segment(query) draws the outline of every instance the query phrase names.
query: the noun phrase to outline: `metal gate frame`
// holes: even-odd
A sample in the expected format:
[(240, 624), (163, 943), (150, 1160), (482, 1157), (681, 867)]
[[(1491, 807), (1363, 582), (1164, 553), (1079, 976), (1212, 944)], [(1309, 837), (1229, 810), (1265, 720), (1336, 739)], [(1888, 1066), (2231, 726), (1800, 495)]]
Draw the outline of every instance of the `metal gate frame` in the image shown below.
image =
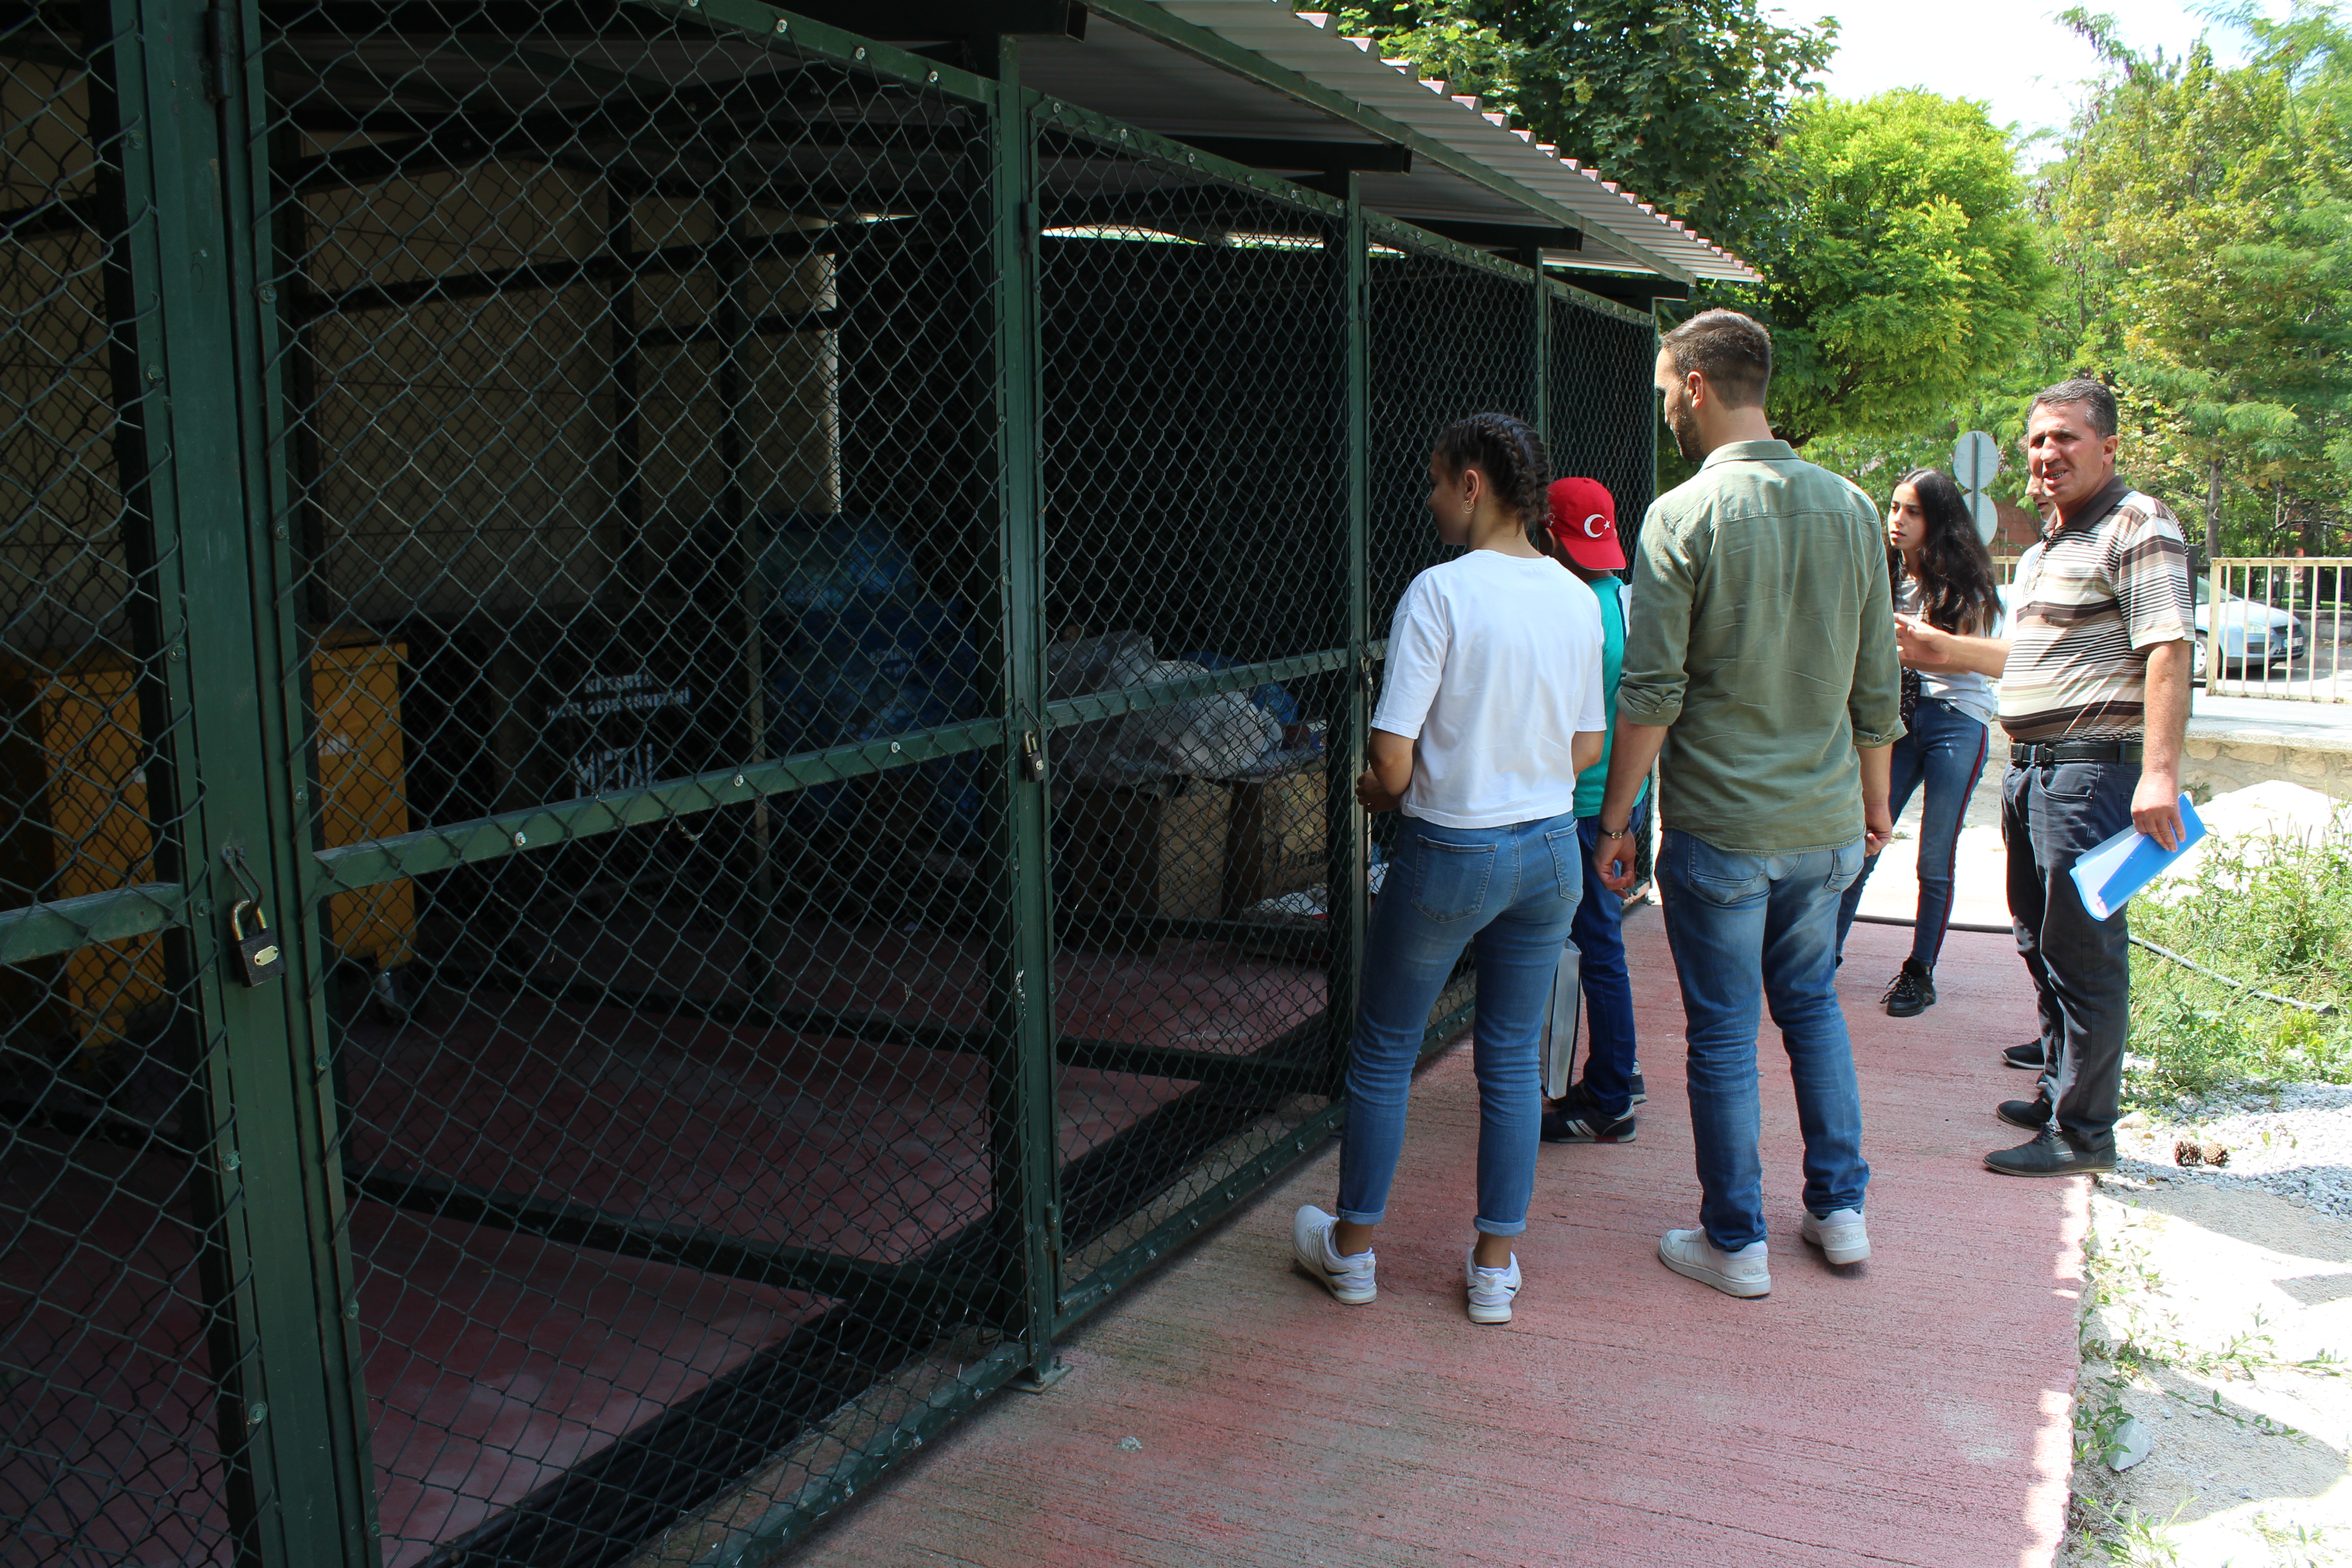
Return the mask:
[[(89, 0), (96, 101), (91, 140), (120, 151), (89, 222), (116, 239), (109, 277), (118, 438), (139, 589), (132, 605), (157, 857), (153, 881), (0, 914), (0, 963), (19, 963), (127, 937), (162, 932), (183, 1047), (202, 1068), (209, 1119), (190, 1148), (230, 1541), (238, 1563), (285, 1568), (381, 1561), (347, 1203), (319, 917), (329, 896), (955, 755), (984, 766), (1003, 824), (992, 869), (1000, 909), (986, 1037), (996, 1185), (996, 1277), (982, 1282), (814, 1255), (770, 1258), (764, 1266), (803, 1282), (984, 1300), (999, 1346), (859, 1442), (816, 1484), (731, 1521), (698, 1562), (750, 1563), (779, 1550), (998, 1387), (1052, 1375), (1055, 1339), (1335, 1131), (1367, 919), (1370, 824), (1352, 800), (1394, 585), (1374, 582), (1375, 558), (1434, 560), (1420, 509), (1417, 447), (1401, 480), (1381, 467), (1374, 296), (1382, 257), (1407, 253), (1515, 290), (1528, 374), (1505, 405), (1531, 411), (1555, 453), (1578, 449), (1574, 422), (1603, 404), (1570, 384), (1578, 342), (1597, 333), (1640, 363), (1610, 441), (1630, 522), (1645, 503), (1653, 318), (1367, 210), (1349, 175), (1344, 196), (1309, 190), (1024, 89), (1016, 40), (999, 39), (992, 74), (971, 74), (747, 0), (633, 0), (654, 11), (952, 96), (982, 110), (995, 129), (988, 237), (993, 253), (999, 639), (986, 653), (999, 696), (982, 719), (327, 849), (311, 845), (310, 665), (299, 619), (300, 524), (284, 377), (293, 362), (278, 287), (260, 0)], [(1028, 126), (1043, 115), (1124, 150), (1203, 172), (1324, 218), (1345, 311), (1345, 637), (1328, 647), (1149, 689), (1047, 701), (1040, 496), (1037, 174)], [(1317, 675), (1346, 682), (1329, 747), (1328, 1008), (1312, 1056), (1322, 1108), (1236, 1153), (1214, 1180), (1150, 1211), (1147, 1226), (1071, 1277), (1056, 1159), (1055, 1074), (1068, 1054), (1053, 1024), (1054, 932), (1046, 790), (1056, 731), (1121, 712)], [(222, 917), (244, 893), (226, 854), (249, 861), (282, 921), (289, 972), (282, 985), (250, 990), (231, 979)], [(1465, 984), (1449, 993), (1427, 1035), (1433, 1049), (1466, 1026), (1475, 1006)], [(675, 1257), (671, 1240), (596, 1234), (584, 1245)]]

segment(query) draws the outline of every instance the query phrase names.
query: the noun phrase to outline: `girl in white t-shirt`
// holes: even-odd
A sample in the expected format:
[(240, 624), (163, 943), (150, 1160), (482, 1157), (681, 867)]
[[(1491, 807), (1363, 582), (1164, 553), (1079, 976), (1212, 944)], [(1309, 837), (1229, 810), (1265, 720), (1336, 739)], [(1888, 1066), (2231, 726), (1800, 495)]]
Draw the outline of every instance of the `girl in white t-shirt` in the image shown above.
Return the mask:
[(1371, 1229), (1382, 1221), (1403, 1136), (1411, 1079), (1431, 1010), (1465, 947), (1475, 944), (1478, 1007), (1473, 1051), (1481, 1104), (1475, 1241), (1465, 1264), (1469, 1317), (1479, 1323), (1507, 1322), (1521, 1276), (1510, 1240), (1526, 1227), (1542, 1110), (1538, 1036), (1559, 959), (1582, 890), (1582, 857), (1574, 811), (1577, 774), (1601, 756), (1604, 737), (1601, 616), (1591, 591), (1534, 546), (1528, 531), (1545, 517), (1546, 454), (1534, 430), (1512, 416), (1483, 413), (1446, 427), (1434, 443), (1428, 501), (1441, 541), (1467, 552), (1417, 575), (1396, 607), (1358, 800), (1370, 812), (1402, 809), (1404, 817), (1369, 932), (1350, 1067), (1337, 1215), (1307, 1205), (1294, 1220), (1296, 1261), (1346, 1304), (1375, 1297)]

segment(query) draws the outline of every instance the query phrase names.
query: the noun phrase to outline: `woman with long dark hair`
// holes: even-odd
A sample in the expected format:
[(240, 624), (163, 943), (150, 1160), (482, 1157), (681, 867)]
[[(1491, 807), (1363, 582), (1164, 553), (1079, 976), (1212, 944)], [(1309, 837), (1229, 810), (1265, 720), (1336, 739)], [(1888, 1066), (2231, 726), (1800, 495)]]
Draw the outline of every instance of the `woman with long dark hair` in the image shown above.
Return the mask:
[[(1982, 772), (1997, 702), (1988, 677), (1971, 671), (1927, 672), (1905, 668), (1903, 711), (1907, 731), (1892, 748), (1889, 807), (1899, 819), (1915, 790), (1926, 786), (1917, 860), (1918, 892), (1912, 952), (1881, 999), (1890, 1016), (1914, 1016), (1937, 1001), (1933, 973), (1952, 910), (1957, 843), (1968, 805)], [(1940, 471), (1920, 468), (1905, 475), (1893, 489), (1887, 521), (1890, 574), (1896, 613), (1948, 632), (1977, 637), (1990, 636), (2000, 612), (1992, 563), (1956, 483)], [(1874, 865), (1873, 858), (1843, 896), (1838, 934), (1840, 955)]]

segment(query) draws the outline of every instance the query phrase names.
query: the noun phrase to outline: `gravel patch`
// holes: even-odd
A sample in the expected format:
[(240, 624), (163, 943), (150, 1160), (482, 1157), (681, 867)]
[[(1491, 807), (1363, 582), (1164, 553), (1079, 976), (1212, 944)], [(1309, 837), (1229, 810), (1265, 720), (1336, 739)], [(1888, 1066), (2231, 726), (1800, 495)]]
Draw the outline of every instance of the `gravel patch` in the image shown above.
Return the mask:
[[(2214, 1093), (2127, 1115), (2116, 1126), (2118, 1173), (2154, 1185), (2189, 1185), (2263, 1190), (2333, 1216), (2352, 1219), (2352, 1085), (2294, 1084)], [(2175, 1162), (2175, 1144), (2182, 1140), (2226, 1147), (2229, 1162), (2222, 1168), (2182, 1167)]]

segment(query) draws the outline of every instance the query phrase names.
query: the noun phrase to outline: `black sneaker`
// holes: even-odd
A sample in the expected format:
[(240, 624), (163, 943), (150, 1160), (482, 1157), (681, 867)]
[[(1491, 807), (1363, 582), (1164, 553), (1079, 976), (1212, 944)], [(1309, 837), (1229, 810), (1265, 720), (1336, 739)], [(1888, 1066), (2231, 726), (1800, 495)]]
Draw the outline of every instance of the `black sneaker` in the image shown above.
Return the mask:
[(2034, 1140), (2020, 1146), (1990, 1152), (1982, 1158), (1985, 1167), (1999, 1173), (2027, 1177), (2063, 1176), (2112, 1172), (2116, 1167), (2113, 1147), (2087, 1152), (2077, 1147), (2070, 1138), (2055, 1129), (2045, 1129)]
[(2032, 1100), (2016, 1100), (2000, 1102), (1995, 1113), (2003, 1121), (2031, 1131), (2041, 1131), (2048, 1126), (2053, 1108), (2051, 1100), (2042, 1095)]
[(1629, 1143), (1635, 1141), (1636, 1119), (1630, 1113), (1612, 1120), (1600, 1113), (1580, 1081), (1570, 1085), (1567, 1095), (1541, 1113), (1540, 1138), (1549, 1142)]
[(2040, 1072), (2047, 1066), (2042, 1040), (2038, 1039), (2005, 1048), (2002, 1054), (2003, 1065), (2010, 1068)]
[(1643, 1074), (1637, 1069), (1630, 1075), (1631, 1104), (1636, 1106), (1645, 1103), (1648, 1098)]
[(1931, 969), (1914, 959), (1906, 959), (1882, 998), (1887, 1015), (1894, 1017), (1916, 1016), (1937, 1001)]

